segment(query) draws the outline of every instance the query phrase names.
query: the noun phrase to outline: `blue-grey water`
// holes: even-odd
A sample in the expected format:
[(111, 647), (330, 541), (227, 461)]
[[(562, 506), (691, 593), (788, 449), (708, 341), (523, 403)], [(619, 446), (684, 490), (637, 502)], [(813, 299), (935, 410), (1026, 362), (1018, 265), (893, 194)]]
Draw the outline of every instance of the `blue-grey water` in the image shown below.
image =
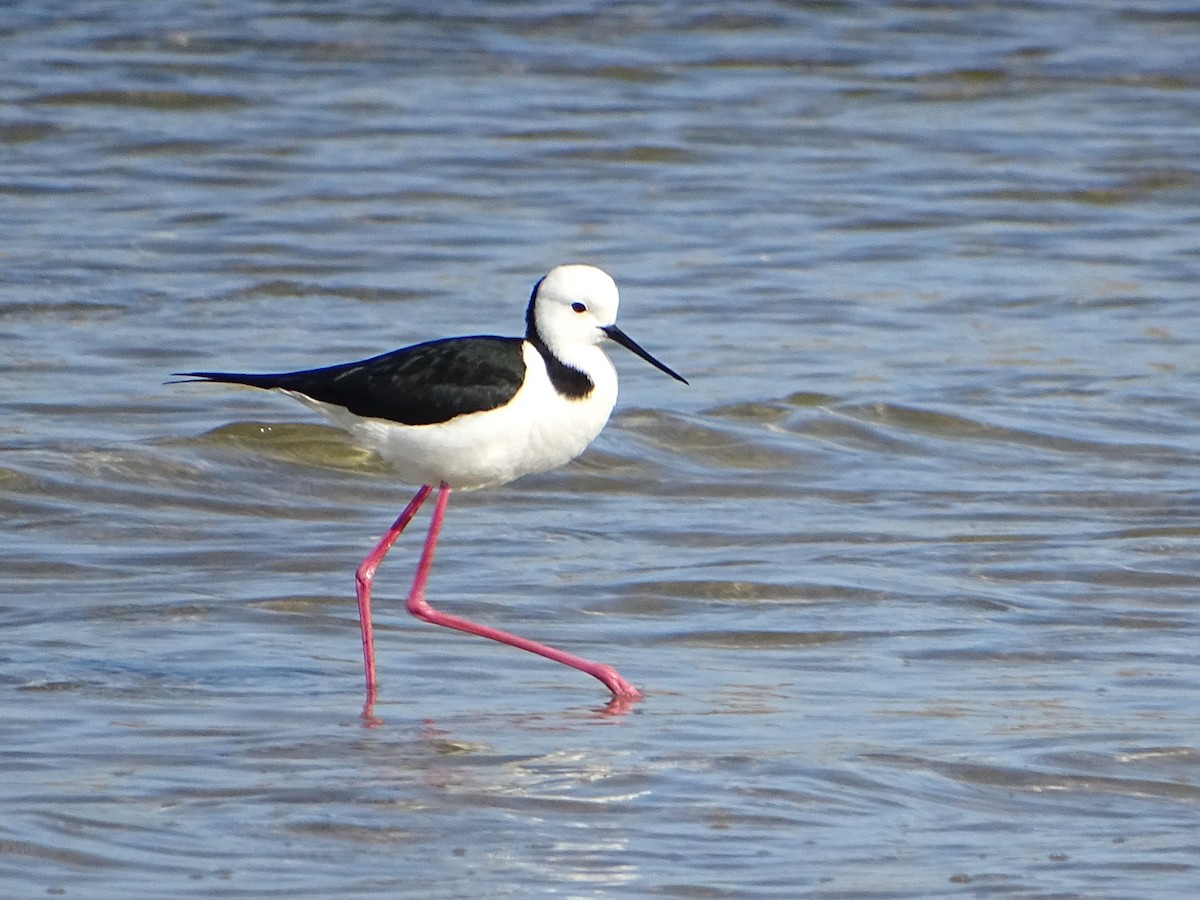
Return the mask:
[[(427, 897), (1191, 898), (1200, 893), (1200, 18), (1187, 3), (1149, 0), (1031, 2), (449, 3), (17, 3), (0, 13), (0, 896), (100, 898)], [(402, 607), (426, 518), (394, 550), (377, 577), (378, 722), (364, 721), (352, 571), (412, 492), (301, 406), (267, 393), (163, 382), (180, 369), (292, 369), (353, 359), (441, 335), (519, 332), (530, 285), (565, 260), (603, 265), (622, 285), (622, 327), (692, 382), (683, 387), (616, 347), (623, 392), (612, 424), (582, 459), (559, 471), (453, 499), (429, 590), (434, 604), (613, 664), (647, 694), (625, 714), (606, 714), (604, 689), (586, 676), (510, 649), (412, 621)]]

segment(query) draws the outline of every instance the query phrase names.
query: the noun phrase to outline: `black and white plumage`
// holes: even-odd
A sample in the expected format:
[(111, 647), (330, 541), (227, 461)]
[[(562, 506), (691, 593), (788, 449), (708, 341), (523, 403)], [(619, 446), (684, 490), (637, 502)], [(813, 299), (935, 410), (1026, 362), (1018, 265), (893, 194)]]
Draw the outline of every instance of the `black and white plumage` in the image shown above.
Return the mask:
[(618, 384), (614, 367), (597, 344), (609, 337), (681, 382), (685, 380), (646, 352), (615, 325), (619, 294), (609, 275), (589, 265), (559, 266), (536, 284), (527, 309), (525, 338), (478, 336), (432, 340), (356, 362), (294, 372), (259, 374), (199, 371), (179, 374), (192, 378), (278, 390), (316, 409), (394, 465), (406, 482), (471, 489), (501, 484), (523, 475), (557, 468), (581, 453), (603, 428), (615, 403)]

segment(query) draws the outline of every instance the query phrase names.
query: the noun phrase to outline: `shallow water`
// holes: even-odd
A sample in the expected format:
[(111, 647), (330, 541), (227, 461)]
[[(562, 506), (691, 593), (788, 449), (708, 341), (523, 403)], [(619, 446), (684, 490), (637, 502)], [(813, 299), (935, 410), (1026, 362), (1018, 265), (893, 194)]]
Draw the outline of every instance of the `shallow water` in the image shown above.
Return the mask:
[[(1196, 211), (1200, 206), (1200, 17), (1175, 4), (1125, 3), (936, 4), (453, 4), (423, 15), (369, 3), (150, 4), (6, 5), (0, 237), (0, 515), (0, 759), (0, 886), (8, 897), (651, 896), (676, 897), (1193, 897), (1200, 888), (1200, 669)], [(555, 262), (603, 264), (623, 288), (622, 327), (692, 382), (685, 388), (614, 347), (623, 382), (618, 414), (590, 452), (566, 469), (453, 500), (429, 589), (435, 604), (612, 663), (647, 693), (631, 710), (613, 711), (590, 678), (520, 653), (417, 623), (402, 612), (418, 540), (407, 535), (379, 572), (376, 607), (381, 690), (375, 721), (364, 721), (352, 570), (410, 495), (381, 465), (293, 403), (251, 391), (163, 384), (171, 372), (199, 368), (281, 369), (341, 361), (442, 334), (519, 332), (529, 286)]]

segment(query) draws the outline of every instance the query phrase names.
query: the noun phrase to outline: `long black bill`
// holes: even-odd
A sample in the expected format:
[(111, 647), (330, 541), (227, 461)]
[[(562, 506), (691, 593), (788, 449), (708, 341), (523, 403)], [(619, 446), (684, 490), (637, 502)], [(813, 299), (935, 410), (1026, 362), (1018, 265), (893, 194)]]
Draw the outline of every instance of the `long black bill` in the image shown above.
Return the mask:
[(671, 377), (687, 385), (686, 379), (658, 360), (645, 350), (615, 325), (601, 328), (609, 338), (632, 352)]

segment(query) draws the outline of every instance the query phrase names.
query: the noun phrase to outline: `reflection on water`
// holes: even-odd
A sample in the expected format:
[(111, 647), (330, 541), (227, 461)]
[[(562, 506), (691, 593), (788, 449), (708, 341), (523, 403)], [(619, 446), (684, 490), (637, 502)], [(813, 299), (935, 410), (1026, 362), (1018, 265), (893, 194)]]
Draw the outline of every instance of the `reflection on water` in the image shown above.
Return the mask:
[[(0, 748), (5, 770), (0, 876), (4, 896), (665, 896), (678, 897), (1195, 896), (1197, 862), (1187, 840), (1198, 806), (1197, 436), (1195, 15), (1158, 2), (961, 8), (933, 4), (505, 6), (469, 3), (421, 15), (357, 2), (324, 9), (263, 1), (225, 8), (9, 5), (0, 42), (9, 65), (3, 222), (0, 609)], [(410, 495), (382, 463), (294, 406), (266, 394), (163, 385), (173, 371), (230, 365), (279, 369), (342, 361), (443, 334), (517, 333), (531, 282), (556, 262), (593, 261), (616, 274), (629, 328), (691, 378), (681, 392), (617, 358), (625, 379), (615, 420), (586, 457), (563, 470), (461, 498), (449, 513), (428, 591), (439, 607), (614, 664), (647, 695), (616, 715), (592, 680), (517, 651), (419, 624), (402, 611), (418, 541), (403, 539), (377, 576), (379, 699), (364, 723), (352, 578), (357, 563)]]

